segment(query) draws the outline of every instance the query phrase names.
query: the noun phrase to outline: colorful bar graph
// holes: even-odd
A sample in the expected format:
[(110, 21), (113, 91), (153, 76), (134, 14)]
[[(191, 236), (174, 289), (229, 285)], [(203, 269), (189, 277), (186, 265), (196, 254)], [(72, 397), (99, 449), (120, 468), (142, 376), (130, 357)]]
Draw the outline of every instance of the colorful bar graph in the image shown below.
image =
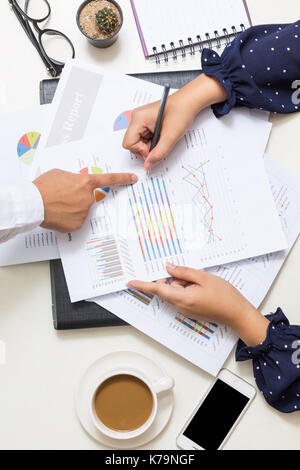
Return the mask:
[(181, 245), (178, 236), (177, 231), (173, 214), (171, 207), (167, 190), (166, 185), (164, 180), (162, 180), (162, 183), (163, 185), (166, 198), (169, 209), (171, 219), (173, 227), (174, 233), (175, 233), (178, 246), (179, 252), (182, 253)]
[(157, 193), (153, 178), (151, 178), (151, 182), (153, 191), (154, 193), (155, 199), (159, 213), (159, 217), (160, 221), (163, 231), (165, 237), (165, 241), (168, 248), (169, 254), (171, 257), (172, 253), (167, 235), (167, 231), (165, 225), (163, 215), (159, 201), (158, 197), (158, 193)]
[(143, 214), (143, 216), (146, 228), (146, 232), (148, 236), (148, 240), (149, 240), (152, 251), (152, 253), (155, 260), (156, 258), (156, 254), (154, 248), (151, 233), (148, 224), (145, 212), (145, 209), (141, 196), (139, 196), (139, 199)]
[(192, 319), (186, 318), (178, 314), (175, 318), (178, 322), (194, 332), (195, 333), (203, 337), (208, 340), (210, 340), (215, 333), (217, 328), (218, 328), (218, 325), (213, 323), (208, 323), (197, 321)]
[(153, 261), (165, 258), (168, 256), (177, 256), (183, 253), (176, 226), (174, 215), (172, 209), (169, 195), (167, 185), (163, 178), (151, 178), (147, 181), (143, 181), (127, 189), (131, 211), (144, 261)]
[(137, 300), (146, 305), (149, 305), (151, 302), (154, 296), (150, 294), (147, 294), (143, 292), (137, 290), (131, 289), (127, 289), (125, 292), (136, 299)]
[(86, 246), (87, 253), (92, 264), (92, 268), (94, 272), (95, 276), (98, 280), (105, 280), (112, 279), (123, 276), (123, 272), (116, 242), (113, 236), (109, 235), (102, 237), (96, 237), (87, 243), (87, 248)]
[(151, 261), (151, 257), (150, 253), (147, 239), (145, 233), (146, 235), (146, 233), (142, 220), (141, 215), (140, 208), (137, 201), (137, 198), (135, 190), (133, 186), (131, 186), (132, 193), (136, 210), (138, 221), (139, 227), (140, 227), (144, 243), (144, 245), (145, 245), (149, 261), (150, 259)]
[[(155, 222), (156, 228), (157, 226), (158, 235), (165, 258), (167, 255), (165, 248), (164, 242), (163, 241), (162, 234), (160, 228), (160, 226), (157, 215), (155, 210), (153, 210)], [(148, 187), (148, 192), (151, 205), (154, 209), (154, 203), (151, 192), (149, 186)], [(159, 257), (162, 257), (160, 252), (159, 245), (158, 247)], [(147, 199), (146, 193), (145, 195), (145, 199)]]

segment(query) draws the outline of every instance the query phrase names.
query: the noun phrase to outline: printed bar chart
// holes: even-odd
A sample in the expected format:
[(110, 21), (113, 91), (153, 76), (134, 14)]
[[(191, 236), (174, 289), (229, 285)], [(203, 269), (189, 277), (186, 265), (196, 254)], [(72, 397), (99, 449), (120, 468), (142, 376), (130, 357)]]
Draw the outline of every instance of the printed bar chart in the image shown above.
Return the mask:
[(167, 186), (164, 178), (152, 177), (147, 181), (143, 181), (133, 186), (128, 187), (128, 196), (131, 214), (133, 219), (143, 259), (145, 263), (170, 257), (178, 256), (183, 254), (181, 243), (178, 234), (176, 223), (171, 204)]
[(206, 340), (210, 340), (215, 333), (218, 328), (218, 325), (211, 323), (202, 322), (190, 319), (178, 314), (175, 318), (177, 322), (181, 323), (184, 326), (191, 330), (198, 335), (199, 335), (206, 339)]
[(102, 237), (96, 237), (89, 241), (86, 248), (87, 253), (92, 274), (96, 281), (114, 279), (123, 276), (123, 272), (116, 242), (113, 236), (110, 235)]
[(151, 302), (154, 296), (150, 294), (147, 294), (137, 290), (132, 289), (129, 289), (125, 290), (125, 292), (137, 300), (146, 305), (149, 305)]

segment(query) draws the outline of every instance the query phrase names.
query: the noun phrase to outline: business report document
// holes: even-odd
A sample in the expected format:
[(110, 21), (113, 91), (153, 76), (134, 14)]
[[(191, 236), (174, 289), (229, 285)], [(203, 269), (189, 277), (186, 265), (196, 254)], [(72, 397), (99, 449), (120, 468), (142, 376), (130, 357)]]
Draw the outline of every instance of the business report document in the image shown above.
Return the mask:
[(51, 110), (48, 131), (41, 141), (38, 163), (42, 172), (54, 168), (84, 173), (119, 172), (135, 172), (140, 178), (136, 185), (117, 188), (99, 188), (95, 193), (96, 202), (82, 229), (71, 234), (58, 236), (60, 252), (72, 302), (125, 289), (130, 279), (155, 280), (166, 276), (166, 262), (198, 268), (206, 268), (284, 249), (287, 245), (275, 207), (262, 158), (271, 128), (270, 124), (261, 120), (259, 127), (247, 110), (236, 110), (219, 122), (209, 109), (200, 114), (186, 134), (163, 162), (146, 175), (142, 162), (122, 148), (122, 140), (130, 123), (132, 110), (140, 105), (161, 99), (162, 87), (129, 77), (114, 74), (72, 61), (66, 67)]
[[(169, 306), (159, 298), (133, 289), (128, 289), (121, 292), (100, 297), (94, 301), (115, 314), (130, 324), (209, 373), (215, 376), (219, 373), (232, 349), (238, 339), (231, 329), (223, 325), (201, 320), (196, 321), (185, 317), (173, 308)], [(288, 248), (282, 251), (208, 269), (207, 271), (223, 278), (233, 285), (258, 309), (279, 272), (298, 236), (300, 231), (300, 179), (291, 174), (275, 161), (266, 155), (265, 163), (277, 211), (285, 234), (288, 241)]]
[[(18, 182), (24, 180), (31, 181), (31, 170), (44, 126), (47, 121), (48, 106), (44, 107), (40, 106), (34, 108), (5, 114), (0, 117), (0, 135), (2, 146), (0, 157), (1, 162), (0, 183)], [(41, 261), (59, 258), (59, 254), (55, 232), (37, 227), (35, 230), (26, 233), (17, 235), (16, 237), (0, 245), (0, 266), (4, 266), (25, 263)]]

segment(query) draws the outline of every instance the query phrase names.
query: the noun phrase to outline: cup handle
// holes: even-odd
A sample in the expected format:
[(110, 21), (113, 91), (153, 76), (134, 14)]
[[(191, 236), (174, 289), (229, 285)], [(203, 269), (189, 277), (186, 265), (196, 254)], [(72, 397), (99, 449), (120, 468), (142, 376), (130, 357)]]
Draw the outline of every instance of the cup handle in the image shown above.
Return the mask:
[(173, 388), (175, 383), (174, 384), (174, 379), (171, 377), (164, 377), (159, 380), (151, 384), (154, 390), (157, 394), (161, 393), (161, 392), (169, 390)]

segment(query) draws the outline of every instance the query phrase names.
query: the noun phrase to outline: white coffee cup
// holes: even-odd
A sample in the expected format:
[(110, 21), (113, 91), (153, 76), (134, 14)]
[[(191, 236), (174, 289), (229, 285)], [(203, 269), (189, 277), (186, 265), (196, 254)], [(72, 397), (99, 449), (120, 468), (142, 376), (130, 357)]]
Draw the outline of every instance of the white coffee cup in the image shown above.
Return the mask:
[[(171, 377), (163, 377), (157, 381), (151, 381), (139, 371), (134, 369), (121, 368), (112, 370), (111, 370), (105, 375), (100, 378), (94, 385), (90, 400), (90, 407), (91, 419), (98, 430), (110, 438), (126, 440), (124, 439), (131, 439), (139, 436), (148, 430), (156, 418), (158, 410), (158, 400), (157, 395), (162, 392), (172, 389), (174, 385), (174, 379)], [(104, 382), (110, 378), (121, 374), (130, 375), (140, 379), (149, 389), (152, 395), (153, 401), (153, 406), (151, 414), (145, 423), (137, 429), (130, 431), (116, 431), (107, 427), (104, 423), (102, 423), (97, 414), (95, 408), (95, 400), (98, 389)]]

